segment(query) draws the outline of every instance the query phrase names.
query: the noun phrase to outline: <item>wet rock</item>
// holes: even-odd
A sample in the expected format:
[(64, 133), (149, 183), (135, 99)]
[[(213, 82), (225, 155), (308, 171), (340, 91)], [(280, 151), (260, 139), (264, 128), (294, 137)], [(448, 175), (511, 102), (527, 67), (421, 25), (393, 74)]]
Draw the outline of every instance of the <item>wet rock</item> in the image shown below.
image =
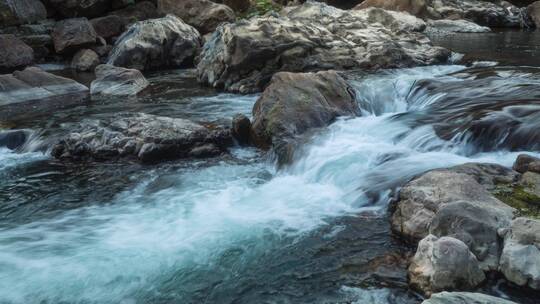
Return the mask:
[(9, 130), (7, 131), (0, 131), (0, 147), (5, 147), (9, 149), (14, 150), (24, 145), (32, 133), (28, 130)]
[(99, 60), (99, 55), (92, 50), (88, 49), (84, 49), (77, 52), (74, 56), (71, 63), (71, 67), (75, 70), (80, 72), (93, 71), (95, 67), (99, 65), (100, 61)]
[(540, 0), (529, 5), (526, 10), (527, 15), (533, 26), (540, 27)]
[(430, 299), (423, 301), (422, 304), (517, 304), (517, 303), (500, 298), (479, 293), (463, 292), (440, 292), (432, 295)]
[(13, 26), (0, 29), (0, 34), (13, 34), (29, 46), (34, 50), (34, 59), (37, 60), (41, 59), (49, 55), (53, 49), (53, 44), (51, 35), (50, 35), (55, 24), (55, 20), (42, 20), (34, 24), (26, 24), (18, 26)]
[(193, 64), (194, 57), (199, 53), (201, 44), (201, 37), (196, 29), (186, 24), (180, 19), (170, 14), (163, 18), (143, 21), (133, 24), (118, 40), (115, 44), (111, 52), (108, 60), (108, 64), (129, 68), (134, 68), (140, 70), (148, 70), (166, 67), (179, 67)]
[(65, 18), (80, 17), (94, 17), (101, 16), (111, 8), (110, 4), (110, 0), (47, 0), (50, 6), (53, 8)]
[(52, 153), (54, 157), (61, 159), (81, 160), (88, 159), (101, 161), (122, 158), (134, 158), (144, 162), (157, 162), (165, 160), (193, 157), (211, 157), (223, 153), (231, 142), (230, 131), (222, 129), (211, 129), (196, 123), (183, 119), (164, 117), (140, 113), (122, 113), (109, 118), (100, 120), (88, 120), (83, 122), (76, 131), (72, 132), (54, 146)]
[(540, 220), (524, 218), (517, 218), (512, 222), (512, 226), (508, 229), (502, 230), (501, 233), (504, 238), (504, 248), (501, 255), (500, 270), (509, 281), (521, 286), (526, 286), (540, 291)]
[(355, 97), (354, 91), (340, 75), (334, 71), (325, 71), (316, 73), (293, 73), (283, 72), (275, 74), (270, 83), (255, 104), (253, 110), (252, 138), (256, 145), (262, 148), (273, 147), (281, 164), (291, 160), (296, 144), (296, 138), (311, 129), (326, 126), (340, 116), (357, 116), (360, 112)]
[(368, 69), (415, 66), (445, 62), (450, 54), (448, 50), (432, 46), (428, 38), (420, 33), (403, 31), (404, 28), (411, 29), (425, 27), (425, 23), (409, 15), (394, 13), (386, 13), (380, 9), (364, 11), (345, 11), (316, 2), (309, 2), (301, 6), (287, 8), (281, 16), (267, 15), (220, 26), (203, 48), (197, 68), (199, 81), (225, 90), (244, 93), (260, 91), (268, 82), (273, 74), (280, 71), (301, 72), (335, 69)]
[(123, 22), (124, 27), (127, 27), (135, 22), (162, 17), (162, 14), (158, 13), (157, 9), (154, 3), (147, 1), (142, 1), (135, 4), (136, 5), (131, 5), (122, 9), (111, 12), (109, 15), (115, 15), (121, 18)]
[(250, 119), (246, 116), (242, 114), (238, 114), (234, 116), (232, 123), (232, 134), (235, 139), (241, 144), (246, 144), (250, 142), (251, 124), (251, 123)]
[(78, 103), (87, 96), (89, 91), (87, 87), (72, 80), (54, 75), (46, 72), (36, 67), (29, 67), (22, 71), (17, 71), (12, 74), (0, 75), (0, 119), (8, 119), (21, 113), (27, 113), (31, 111), (50, 111), (69, 103)]
[[(484, 164), (469, 164), (446, 169), (441, 169), (430, 171), (413, 180), (403, 187), (400, 192), (400, 199), (392, 218), (392, 226), (394, 231), (409, 239), (418, 240), (432, 233), (438, 237), (451, 236), (460, 240), (469, 246), (470, 250), (477, 257), (483, 270), (495, 270), (498, 265), (499, 253), (501, 249), (497, 233), (498, 229), (508, 227), (513, 216), (514, 209), (500, 201), (489, 191), (499, 180), (507, 180), (514, 176), (510, 170), (501, 166)], [(499, 177), (495, 174), (489, 179), (489, 172), (510, 172)], [(481, 172), (485, 176), (479, 175), (475, 176), (474, 172)]]
[(427, 0), (365, 0), (353, 9), (357, 10), (364, 9), (373, 7), (396, 11), (407, 12), (413, 15), (420, 16), (426, 11), (427, 7)]
[(426, 31), (431, 34), (458, 33), (479, 33), (490, 32), (491, 30), (489, 27), (481, 26), (473, 22), (465, 20), (450, 20), (444, 19), (442, 20), (430, 20), (427, 24), (428, 26)]
[(41, 20), (46, 19), (47, 15), (47, 12), (42, 2), (38, 0), (0, 0), (0, 27), (23, 24), (32, 23)]
[(91, 94), (94, 95), (100, 94), (105, 95), (128, 96), (137, 94), (149, 85), (148, 81), (145, 78), (140, 71), (133, 69), (129, 69), (103, 64), (105, 65), (99, 65), (95, 70), (96, 78), (91, 85)]
[(0, 45), (2, 50), (0, 53), (0, 71), (7, 71), (15, 69), (20, 67), (24, 67), (32, 64), (34, 60), (34, 54), (33, 49), (26, 44), (18, 38), (13, 35), (7, 34), (9, 35), (0, 35)]
[(52, 33), (53, 40), (55, 49), (57, 53), (63, 53), (73, 51), (94, 44), (97, 38), (97, 34), (87, 18), (73, 18), (60, 21), (55, 26)]
[(432, 235), (430, 235), (420, 241), (417, 251), (409, 267), (410, 284), (428, 296), (435, 292), (451, 289), (473, 289), (485, 280), (485, 276), (476, 258), (469, 250), (466, 244), (459, 240), (451, 237), (444, 237), (438, 238)]
[(535, 157), (525, 154), (519, 154), (513, 166), (514, 170), (520, 173), (524, 173), (528, 171), (534, 172), (536, 173), (540, 173), (540, 158)]
[(158, 0), (158, 10), (165, 14), (174, 14), (190, 25), (194, 27), (203, 35), (214, 31), (219, 24), (226, 22), (233, 22), (236, 18), (232, 9), (225, 5), (220, 4), (207, 0)]
[(122, 18), (116, 15), (107, 16), (91, 19), (90, 22), (99, 37), (108, 38), (114, 37), (119, 35), (123, 33), (124, 29), (124, 22)]

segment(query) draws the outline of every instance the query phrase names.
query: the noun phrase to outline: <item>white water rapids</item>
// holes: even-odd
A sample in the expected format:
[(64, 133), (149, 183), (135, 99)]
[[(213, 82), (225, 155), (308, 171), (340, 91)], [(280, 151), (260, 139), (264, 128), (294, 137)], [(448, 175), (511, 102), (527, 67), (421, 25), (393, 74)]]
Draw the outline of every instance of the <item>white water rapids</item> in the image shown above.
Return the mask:
[[(150, 177), (137, 181), (137, 185), (119, 193), (110, 202), (63, 212), (56, 216), (18, 225), (0, 226), (0, 303), (141, 303), (169, 292), (171, 302), (181, 303), (183, 296), (197, 290), (203, 283), (196, 281), (205, 274), (222, 273), (224, 254), (234, 249), (239, 251), (233, 260), (237, 263), (270, 254), (288, 242), (294, 243), (310, 232), (325, 226), (333, 219), (369, 210), (384, 216), (392, 188), (426, 170), (471, 162), (490, 162), (510, 166), (519, 153), (502, 151), (466, 156), (467, 143), (450, 144), (438, 138), (430, 124), (412, 129), (403, 122), (390, 118), (397, 113), (411, 111), (405, 99), (415, 81), (421, 79), (450, 77), (442, 75), (465, 68), (460, 65), (399, 70), (386, 72), (356, 82), (363, 111), (363, 117), (339, 120), (312, 138), (293, 165), (277, 172), (273, 164), (259, 159), (253, 149), (239, 148), (232, 152), (238, 161), (223, 160), (209, 166), (167, 172), (167, 186), (154, 187), (163, 179), (160, 169), (152, 170)], [(345, 298), (359, 301), (372, 298), (373, 303), (387, 303), (387, 293), (383, 288), (358, 295), (358, 290), (339, 287)], [(0, 148), (0, 178), (5, 167), (36, 160), (36, 153), (15, 154)], [(232, 267), (226, 278), (220, 278), (221, 285), (243, 275)], [(160, 288), (172, 279), (179, 291)], [(415, 110), (428, 106), (435, 98), (416, 103)]]

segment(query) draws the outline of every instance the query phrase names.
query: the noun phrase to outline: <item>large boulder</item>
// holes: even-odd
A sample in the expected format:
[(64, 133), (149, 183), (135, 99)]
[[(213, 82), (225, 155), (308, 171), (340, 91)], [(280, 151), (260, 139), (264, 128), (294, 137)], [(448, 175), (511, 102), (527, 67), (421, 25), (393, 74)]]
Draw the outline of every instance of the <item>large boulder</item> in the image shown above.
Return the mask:
[(50, 6), (53, 8), (65, 18), (80, 17), (94, 17), (101, 16), (111, 8), (111, 0), (47, 0)]
[(422, 302), (422, 304), (517, 304), (517, 303), (504, 299), (492, 296), (479, 293), (463, 292), (443, 292), (434, 294), (428, 299)]
[(71, 65), (72, 69), (82, 72), (93, 71), (95, 67), (99, 65), (100, 61), (99, 60), (99, 55), (95, 51), (88, 49), (84, 49), (77, 52), (74, 56), (72, 60)]
[(90, 91), (92, 95), (97, 95), (99, 94), (104, 95), (127, 96), (135, 95), (141, 91), (149, 85), (149, 83), (139, 70), (129, 69), (103, 64), (105, 65), (100, 65), (95, 69), (96, 79), (92, 81)]
[(0, 0), (0, 27), (3, 27), (13, 25), (17, 25), (31, 23), (41, 20), (45, 19), (47, 16), (47, 12), (42, 2), (38, 0)]
[(2, 49), (0, 53), (0, 71), (6, 71), (16, 69), (14, 68), (24, 67), (32, 64), (34, 60), (34, 53), (32, 48), (27, 45), (22, 41), (18, 38), (13, 35), (7, 34), (9, 35), (0, 35), (0, 45)]
[(316, 2), (308, 2), (303, 5), (284, 9), (282, 16), (268, 15), (240, 21), (233, 24), (226, 24), (218, 28), (203, 48), (197, 69), (199, 80), (212, 86), (236, 92), (247, 93), (261, 91), (275, 73), (280, 71), (301, 72), (335, 69), (370, 69), (407, 67), (445, 62), (451, 54), (447, 49), (432, 46), (429, 39), (422, 34), (410, 30), (422, 30), (426, 27), (423, 21), (404, 13), (388, 12), (378, 9), (354, 11), (345, 11)]
[(476, 258), (469, 250), (466, 244), (461, 241), (451, 237), (444, 237), (438, 238), (430, 234), (420, 242), (416, 253), (409, 267), (409, 272), (410, 284), (416, 289), (429, 296), (433, 293), (446, 290), (465, 289), (470, 289), (474, 288), (484, 281), (486, 277), (479, 264)]
[(124, 29), (124, 20), (120, 17), (116, 15), (109, 15), (105, 16), (96, 18), (90, 20), (90, 22), (99, 37), (105, 38), (109, 38), (117, 36), (123, 33)]
[(97, 35), (93, 27), (87, 18), (73, 18), (63, 20), (57, 23), (54, 28), (52, 34), (55, 49), (57, 53), (61, 53), (72, 52), (84, 47), (89, 46), (95, 43), (97, 38)]
[(533, 26), (540, 27), (540, 0), (529, 5), (526, 10), (528, 17)]
[(297, 137), (312, 129), (326, 126), (332, 122), (339, 116), (355, 116), (360, 113), (353, 89), (348, 84), (336, 71), (324, 71), (316, 73), (295, 73), (283, 72), (275, 74), (268, 86), (254, 105), (253, 112), (252, 139), (257, 146), (264, 148), (273, 147), (281, 164), (289, 161), (293, 155)]
[(173, 14), (179, 17), (188, 24), (193, 26), (199, 30), (202, 35), (212, 32), (217, 28), (219, 24), (226, 22), (233, 22), (236, 18), (233, 10), (227, 6), (213, 2), (209, 0), (158, 0), (158, 10), (165, 14)]
[(17, 71), (12, 74), (0, 75), (0, 119), (8, 120), (19, 114), (27, 113), (31, 111), (50, 110), (72, 103), (78, 104), (82, 100), (88, 96), (89, 91), (87, 87), (72, 80), (51, 74), (36, 67), (29, 67), (22, 71)]
[(100, 120), (86, 120), (73, 132), (69, 134), (55, 145), (52, 151), (53, 156), (60, 159), (81, 160), (113, 160), (121, 158), (130, 158), (139, 160), (143, 162), (156, 162), (165, 160), (192, 157), (209, 157), (221, 154), (231, 142), (230, 131), (217, 128), (211, 128), (183, 119), (164, 117), (140, 113), (122, 113)]
[(111, 52), (108, 60), (108, 64), (141, 70), (148, 70), (166, 67), (179, 67), (193, 64), (194, 57), (199, 53), (201, 45), (201, 37), (195, 28), (191, 27), (175, 16), (171, 15), (167, 15), (166, 17), (138, 22), (134, 24), (119, 38)]
[(525, 218), (517, 218), (512, 223), (511, 228), (500, 231), (504, 238), (504, 248), (501, 255), (500, 268), (506, 279), (520, 286), (528, 286), (533, 289), (540, 290), (540, 220)]
[(403, 187), (400, 192), (400, 198), (392, 217), (392, 227), (395, 232), (409, 239), (416, 240), (423, 238), (429, 234), (433, 234), (439, 237), (450, 236), (463, 241), (480, 262), (481, 267), (485, 270), (495, 270), (498, 266), (499, 254), (502, 248), (498, 236), (498, 229), (508, 227), (513, 216), (514, 209), (497, 199), (491, 192), (498, 183), (517, 181), (518, 173), (501, 166), (488, 164), (467, 164), (447, 169), (439, 169), (428, 172), (416, 178)]

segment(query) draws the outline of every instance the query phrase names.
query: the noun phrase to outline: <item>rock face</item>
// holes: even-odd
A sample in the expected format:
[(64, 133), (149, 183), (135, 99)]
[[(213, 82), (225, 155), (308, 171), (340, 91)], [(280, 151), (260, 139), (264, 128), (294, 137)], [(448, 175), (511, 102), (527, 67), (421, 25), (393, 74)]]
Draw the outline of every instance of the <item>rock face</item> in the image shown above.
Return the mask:
[(34, 53), (32, 48), (27, 45), (22, 41), (13, 35), (0, 35), (0, 45), (2, 49), (0, 53), (0, 72), (3, 71), (12, 70), (19, 67), (24, 67), (32, 64), (34, 60)]
[(87, 18), (73, 18), (61, 21), (57, 23), (53, 30), (52, 35), (55, 49), (57, 53), (63, 53), (72, 51), (94, 44), (97, 38), (97, 34)]
[(91, 94), (94, 95), (100, 94), (105, 95), (128, 96), (135, 95), (148, 86), (148, 82), (139, 70), (129, 69), (107, 65), (100, 65), (95, 69), (96, 79), (91, 84)]
[(526, 10), (528, 17), (533, 25), (537, 27), (540, 27), (540, 1), (537, 1), (528, 6)]
[(371, 69), (425, 65), (445, 62), (451, 53), (447, 50), (432, 46), (429, 39), (421, 33), (402, 31), (414, 29), (422, 30), (426, 27), (424, 22), (407, 14), (391, 12), (377, 9), (354, 11), (345, 11), (316, 2), (308, 2), (301, 6), (288, 8), (282, 12), (282, 16), (270, 16), (256, 17), (219, 27), (204, 47), (197, 67), (199, 80), (212, 86), (236, 92), (246, 93), (260, 91), (268, 82), (273, 74), (280, 71), (301, 72), (335, 69)]
[(483, 294), (478, 293), (464, 292), (440, 292), (442, 293), (433, 294), (430, 299), (423, 301), (422, 304), (518, 304), (504, 299), (495, 297)]
[(482, 33), (491, 31), (489, 27), (481, 26), (475, 23), (465, 20), (450, 20), (445, 19), (441, 20), (432, 20), (428, 21), (427, 26), (426, 32), (433, 34), (443, 33)]
[(12, 74), (0, 75), (0, 119), (8, 119), (15, 115), (29, 111), (39, 110), (43, 107), (49, 110), (56, 107), (60, 107), (68, 103), (78, 103), (87, 96), (89, 91), (87, 87), (72, 80), (54, 75), (35, 67), (29, 67), (22, 71), (17, 71)]
[(325, 71), (316, 73), (293, 73), (283, 72), (275, 74), (269, 85), (257, 101), (253, 109), (252, 140), (260, 147), (264, 148), (273, 147), (281, 164), (291, 160), (296, 145), (295, 138), (311, 129), (327, 126), (339, 116), (357, 116), (360, 112), (355, 97), (354, 91), (343, 78), (333, 71)]
[(129, 68), (134, 68), (140, 70), (149, 70), (164, 67), (177, 67), (192, 64), (195, 56), (199, 53), (201, 42), (201, 37), (195, 28), (191, 27), (175, 16), (169, 15), (163, 18), (138, 22), (133, 25), (119, 38), (109, 56), (108, 64)]
[(420, 242), (416, 253), (409, 268), (410, 284), (415, 288), (421, 291), (428, 296), (435, 292), (451, 289), (471, 289), (476, 287), (486, 279), (483, 271), (482, 271), (476, 258), (469, 250), (466, 244), (459, 240), (449, 237), (444, 237), (438, 238), (430, 234)]
[(87, 49), (83, 49), (76, 53), (72, 60), (71, 67), (77, 71), (85, 72), (88, 71), (92, 71), (99, 63), (99, 57), (97, 53), (92, 50)]
[(117, 115), (108, 119), (88, 121), (83, 122), (78, 130), (68, 135), (54, 146), (52, 153), (54, 157), (61, 159), (82, 160), (88, 159), (95, 160), (111, 160), (121, 158), (134, 158), (144, 162), (156, 162), (164, 160), (191, 157), (209, 157), (218, 155), (224, 151), (231, 141), (230, 132), (220, 129), (211, 129), (184, 119), (163, 117), (140, 113), (126, 113)]
[(45, 19), (47, 16), (47, 12), (42, 2), (38, 0), (0, 0), (0, 27), (23, 24), (32, 23), (41, 20)]
[(119, 35), (123, 32), (124, 28), (124, 22), (122, 18), (116, 15), (107, 16), (91, 19), (90, 22), (99, 37), (105, 38), (109, 38), (114, 37)]
[(195, 27), (203, 35), (214, 31), (218, 25), (224, 22), (233, 22), (236, 18), (232, 9), (225, 5), (220, 4), (207, 0), (158, 0), (158, 10), (165, 14), (174, 14), (183, 20), (188, 24)]
[(445, 236), (451, 236), (464, 242), (480, 262), (482, 269), (487, 270), (495, 270), (498, 266), (499, 253), (501, 249), (497, 233), (498, 229), (508, 227), (513, 216), (514, 209), (495, 198), (488, 189), (493, 188), (496, 183), (517, 181), (517, 173), (501, 166), (485, 164), (467, 164), (451, 168), (435, 170), (426, 173), (405, 185), (400, 192), (400, 200), (392, 217), (392, 227), (397, 233), (410, 239), (418, 240), (430, 234), (440, 237)]
[(528, 286), (533, 289), (540, 290), (540, 221), (538, 220), (523, 218), (517, 218), (512, 222), (512, 226), (508, 229), (502, 231), (501, 233), (504, 237), (504, 248), (501, 255), (500, 270), (509, 281), (521, 286)]
[(49, 4), (64, 17), (68, 18), (75, 17), (94, 17), (99, 16), (105, 13), (110, 7), (110, 0), (48, 0)]

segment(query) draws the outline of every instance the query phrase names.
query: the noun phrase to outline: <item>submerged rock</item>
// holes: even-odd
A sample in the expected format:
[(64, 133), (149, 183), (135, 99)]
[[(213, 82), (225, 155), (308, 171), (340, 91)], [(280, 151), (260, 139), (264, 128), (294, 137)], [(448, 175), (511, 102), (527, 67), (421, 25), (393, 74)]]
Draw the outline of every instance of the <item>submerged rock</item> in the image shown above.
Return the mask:
[(32, 64), (34, 60), (34, 53), (32, 48), (27, 45), (22, 41), (18, 38), (13, 35), (0, 35), (0, 45), (2, 50), (0, 53), (0, 71), (7, 71), (15, 69), (20, 67), (24, 67)]
[(517, 303), (504, 299), (479, 293), (463, 292), (442, 292), (434, 294), (428, 299), (422, 302), (422, 304), (517, 304)]
[(165, 14), (174, 14), (190, 25), (194, 27), (203, 35), (212, 32), (223, 22), (233, 22), (236, 18), (233, 10), (226, 5), (215, 3), (209, 0), (158, 0), (158, 10)]
[(108, 60), (108, 64), (121, 67), (132, 68), (140, 70), (148, 70), (166, 67), (176, 67), (193, 64), (193, 59), (199, 52), (201, 45), (201, 37), (196, 29), (186, 24), (180, 19), (170, 14), (163, 18), (138, 22), (134, 24), (119, 38), (111, 52)]
[(57, 23), (54, 28), (52, 34), (55, 49), (57, 53), (61, 53), (73, 51), (94, 44), (97, 38), (97, 34), (87, 18), (73, 18), (71, 19), (66, 19)]
[(87, 159), (101, 161), (122, 158), (134, 158), (144, 162), (154, 162), (191, 157), (209, 157), (218, 155), (226, 151), (226, 147), (231, 144), (231, 136), (228, 130), (218, 128), (214, 129), (183, 119), (158, 116), (140, 113), (122, 113), (106, 119), (98, 120), (87, 120), (82, 123), (77, 130), (71, 133), (57, 143), (52, 150), (52, 155), (60, 159), (83, 160)]
[(428, 296), (435, 292), (451, 289), (470, 289), (474, 288), (484, 281), (486, 277), (483, 272), (476, 257), (470, 252), (466, 244), (461, 241), (451, 237), (444, 237), (438, 238), (430, 234), (420, 242), (416, 253), (409, 267), (410, 284)]
[(149, 85), (149, 83), (139, 70), (129, 69), (103, 64), (105, 65), (100, 65), (95, 69), (96, 79), (91, 84), (91, 94), (96, 95), (100, 94), (105, 95), (128, 96), (131, 95), (135, 95), (141, 91)]
[(32, 23), (41, 20), (46, 19), (47, 15), (46, 9), (42, 2), (38, 0), (0, 0), (0, 27), (23, 24)]
[(100, 63), (99, 59), (99, 55), (94, 51), (89, 49), (84, 49), (77, 52), (74, 56), (71, 63), (71, 67), (75, 70), (80, 72), (93, 71), (96, 66)]
[(525, 218), (517, 218), (512, 223), (511, 227), (500, 232), (504, 237), (504, 248), (501, 255), (500, 270), (509, 281), (521, 286), (528, 286), (533, 289), (540, 290), (540, 220), (529, 219)]
[(357, 116), (360, 112), (355, 97), (354, 91), (336, 71), (324, 71), (316, 73), (293, 73), (283, 72), (275, 74), (270, 83), (255, 104), (253, 110), (252, 139), (256, 145), (262, 148), (272, 147), (276, 153), (281, 164), (291, 160), (295, 149), (297, 137), (311, 129), (326, 126), (340, 116)]
[(335, 69), (362, 69), (393, 68), (432, 64), (444, 62), (449, 58), (450, 52), (445, 49), (431, 45), (429, 38), (417, 32), (409, 32), (404, 30), (422, 30), (426, 27), (424, 22), (407, 14), (391, 13), (378, 9), (355, 11), (345, 11), (316, 2), (309, 2), (304, 5), (285, 9), (282, 16), (268, 15), (221, 26), (217, 30), (204, 46), (197, 69), (199, 80), (204, 83), (230, 91), (245, 93), (260, 91), (269, 81), (274, 73), (281, 71), (300, 72)]

